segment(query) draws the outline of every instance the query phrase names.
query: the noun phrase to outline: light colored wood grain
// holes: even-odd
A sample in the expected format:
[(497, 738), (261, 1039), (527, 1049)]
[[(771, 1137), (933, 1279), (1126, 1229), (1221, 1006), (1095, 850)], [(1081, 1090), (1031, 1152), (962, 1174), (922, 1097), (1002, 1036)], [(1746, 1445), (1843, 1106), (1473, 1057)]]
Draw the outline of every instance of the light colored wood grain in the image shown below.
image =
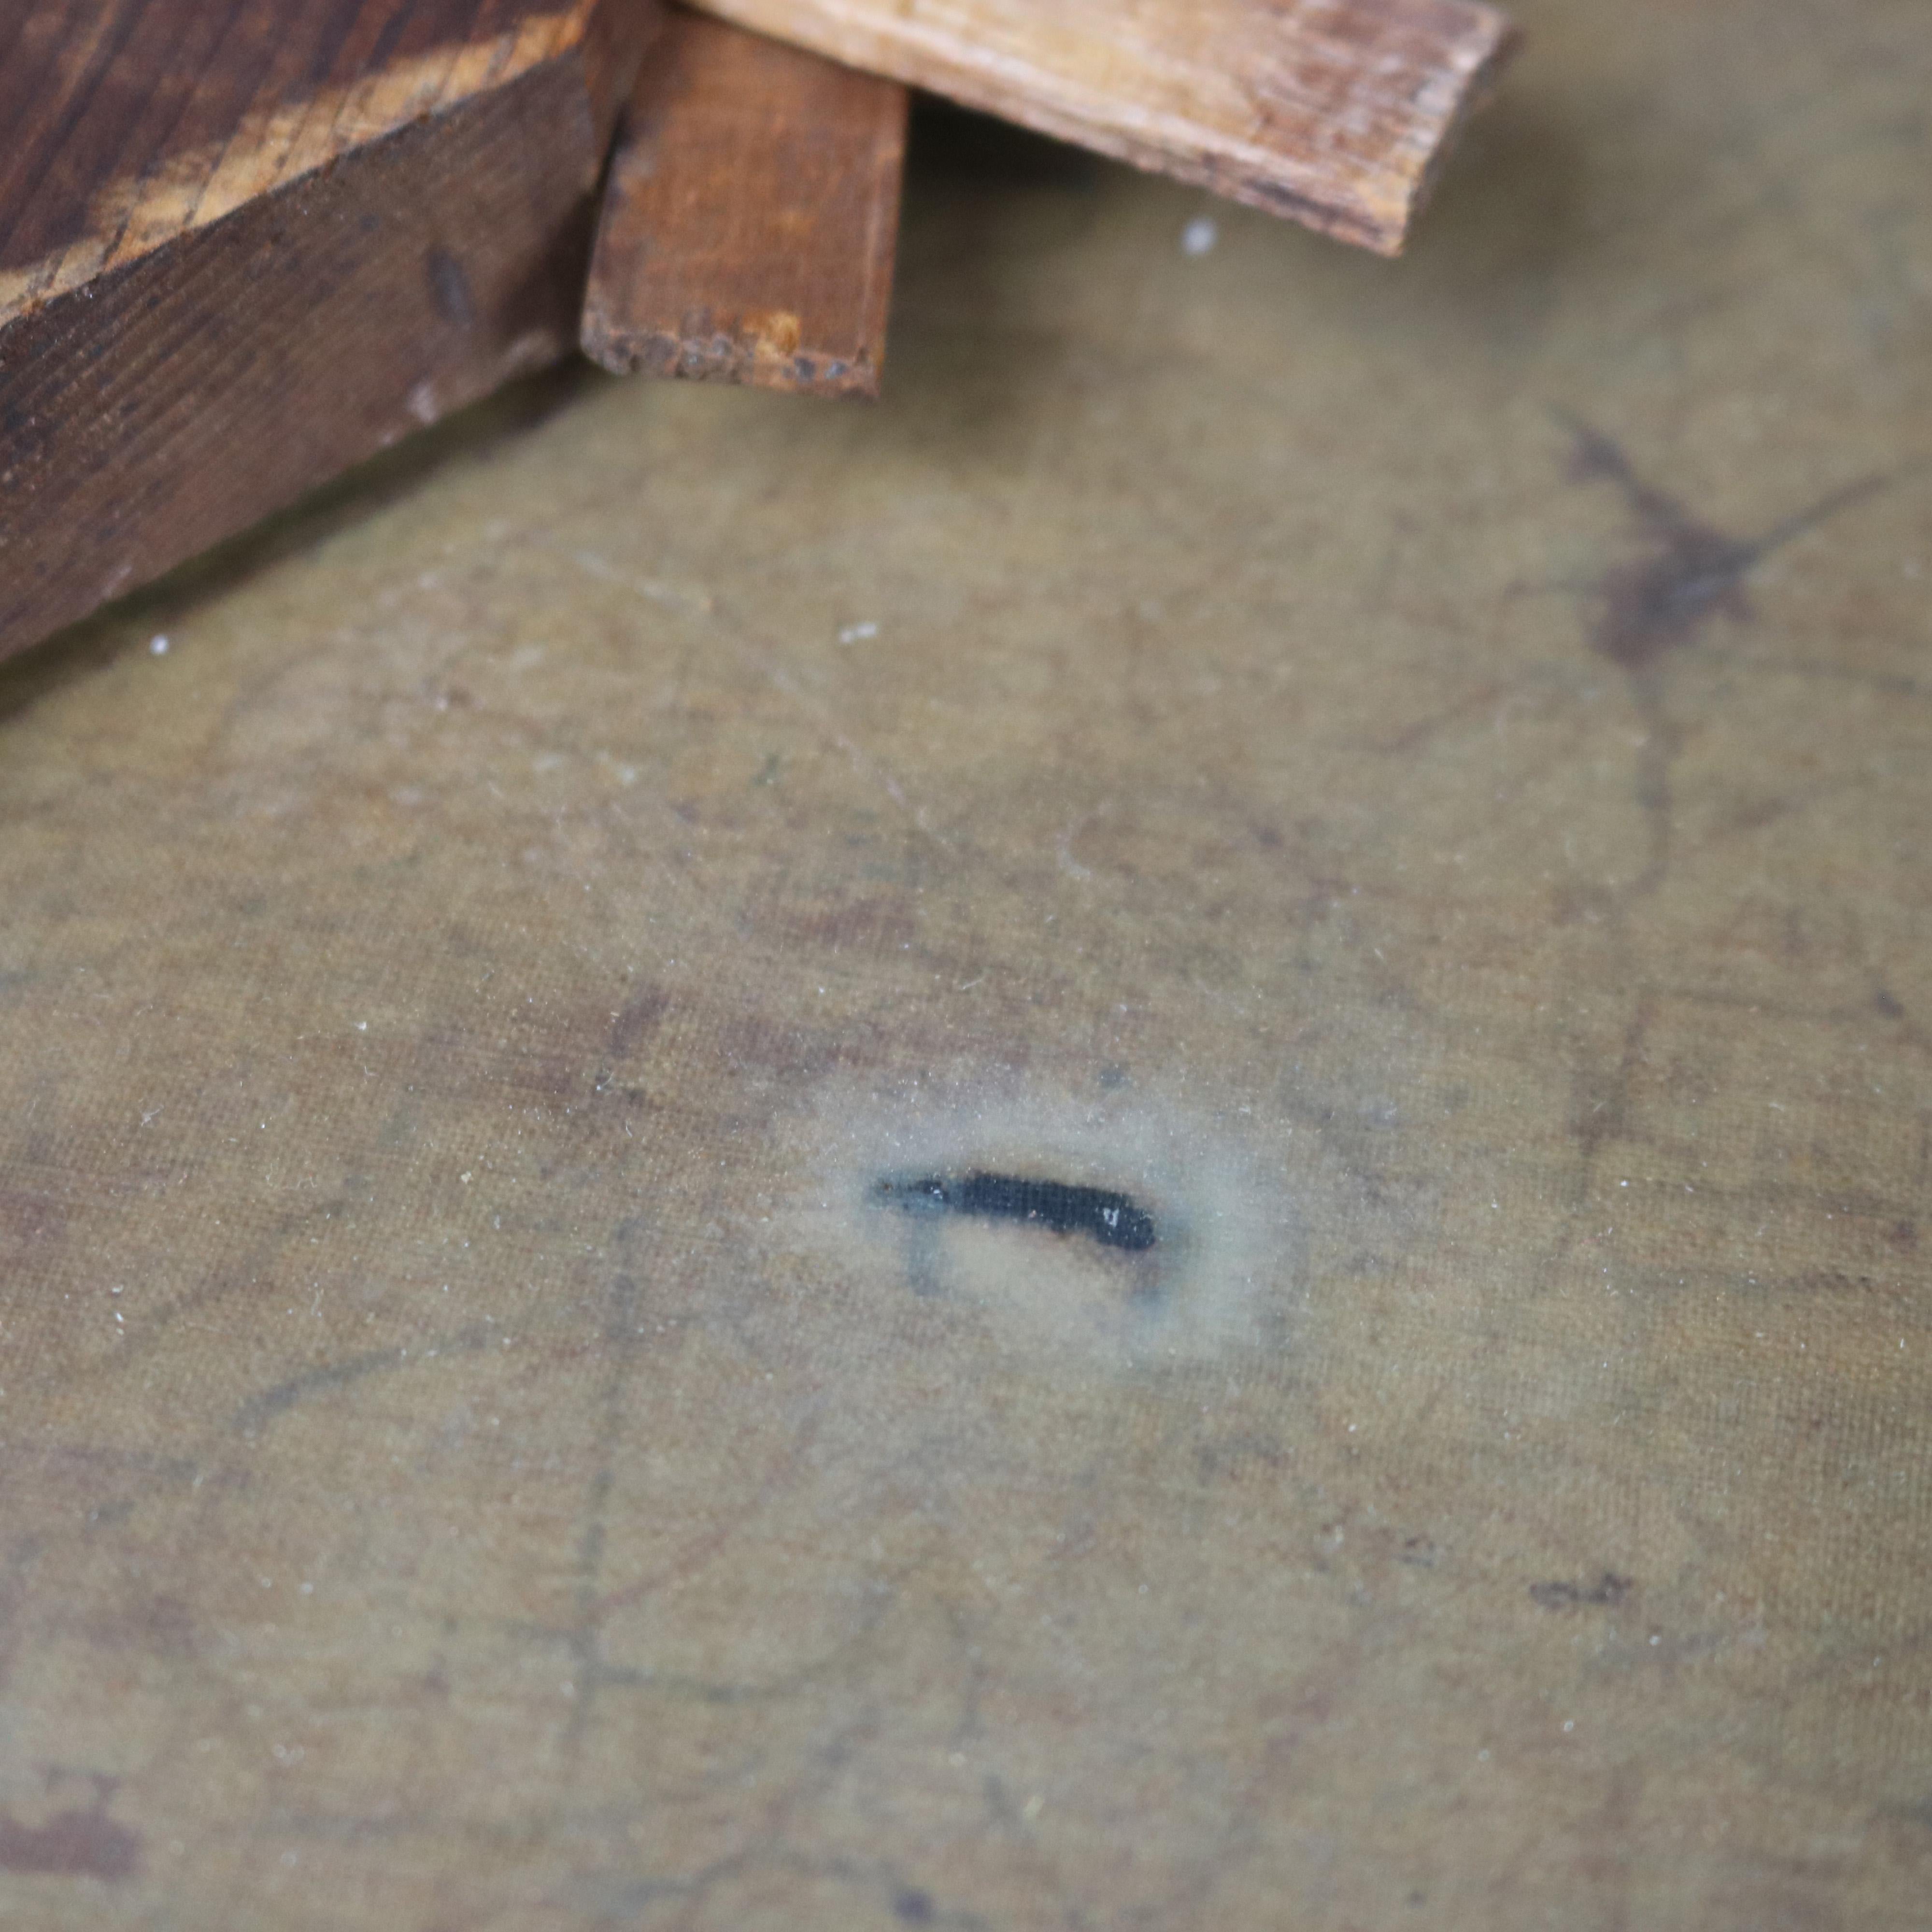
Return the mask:
[(1170, 174), (1382, 253), (1398, 252), (1456, 129), (1510, 55), (1516, 36), (1502, 14), (1470, 0), (700, 0), (704, 10), (856, 67), (887, 75), (1138, 165)]
[(903, 164), (908, 96), (904, 87), (694, 14), (674, 10), (669, 32), (639, 76), (610, 175), (585, 302), (581, 338), (585, 351), (605, 368), (826, 394), (876, 396), (883, 362)]

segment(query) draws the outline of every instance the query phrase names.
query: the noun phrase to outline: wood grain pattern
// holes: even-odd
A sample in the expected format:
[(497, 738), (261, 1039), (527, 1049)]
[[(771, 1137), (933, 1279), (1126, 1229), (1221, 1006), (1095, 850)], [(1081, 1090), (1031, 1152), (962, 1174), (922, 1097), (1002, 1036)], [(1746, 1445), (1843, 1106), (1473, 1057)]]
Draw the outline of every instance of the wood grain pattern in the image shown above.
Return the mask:
[(538, 10), (491, 0), (421, 0), (416, 4), (269, 4), (218, 10), (147, 0), (62, 0), (16, 8), (0, 68), (0, 125), (17, 130), (0, 164), (0, 322), (166, 244), (416, 121), (514, 80), (579, 42), (590, 9), (584, 1)]
[(1383, 254), (1399, 251), (1454, 132), (1511, 52), (1516, 35), (1504, 15), (1471, 0), (698, 0), (706, 10), (853, 65), (891, 76), (1142, 166), (1164, 172)]
[(695, 14), (674, 12), (670, 32), (638, 78), (609, 179), (582, 321), (584, 350), (605, 368), (830, 394), (877, 395), (883, 360), (903, 164), (908, 96), (902, 86)]
[(14, 131), (0, 163), (0, 652), (21, 646), (236, 530), (421, 424), (567, 350), (573, 340), (597, 176), (619, 102), (656, 15), (649, 0), (582, 0), (543, 8), (508, 0), (257, 0), (218, 14), (185, 0), (62, 0), (14, 8), (0, 22), (0, 124)]

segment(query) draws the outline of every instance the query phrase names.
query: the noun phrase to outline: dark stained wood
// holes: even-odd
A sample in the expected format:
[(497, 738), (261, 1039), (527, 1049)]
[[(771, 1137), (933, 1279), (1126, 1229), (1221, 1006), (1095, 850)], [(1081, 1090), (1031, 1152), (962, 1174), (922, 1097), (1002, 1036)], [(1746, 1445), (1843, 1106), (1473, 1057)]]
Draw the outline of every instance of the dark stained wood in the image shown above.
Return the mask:
[(1515, 44), (1515, 32), (1502, 14), (1472, 0), (698, 0), (706, 12), (1210, 190), (1383, 253), (1398, 252), (1460, 121), (1485, 93)]
[(587, 354), (610, 370), (739, 382), (771, 388), (872, 397), (878, 393), (896, 243), (908, 101), (904, 87), (699, 16), (674, 10), (666, 38), (638, 77), (610, 176), (584, 312), (581, 342)]
[(571, 348), (593, 218), (593, 191), (616, 112), (658, 14), (652, 0), (581, 0), (547, 8), (500, 0), (253, 0), (221, 10), (184, 0), (38, 0), (0, 12), (0, 654), (20, 647), (228, 535), (403, 435)]

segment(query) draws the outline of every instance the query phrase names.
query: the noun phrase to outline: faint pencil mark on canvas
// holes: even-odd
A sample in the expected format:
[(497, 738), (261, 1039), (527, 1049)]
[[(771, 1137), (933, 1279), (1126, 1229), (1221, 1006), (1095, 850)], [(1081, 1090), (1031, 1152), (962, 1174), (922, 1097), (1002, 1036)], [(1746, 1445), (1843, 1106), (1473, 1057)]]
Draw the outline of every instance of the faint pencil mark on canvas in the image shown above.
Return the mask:
[[(637, 1270), (611, 1276), (599, 1316), (596, 1352), (604, 1371), (595, 1398), (596, 1436), (579, 1532), (572, 1615), (561, 1626), (518, 1625), (516, 1632), (524, 1640), (561, 1647), (570, 1659), (570, 1708), (563, 1735), (574, 1760), (608, 1693), (631, 1690), (718, 1706), (785, 1699), (803, 1689), (827, 1664), (814, 1659), (790, 1672), (767, 1678), (704, 1678), (680, 1672), (612, 1661), (606, 1648), (606, 1624), (614, 1614), (688, 1580), (732, 1546), (794, 1474), (812, 1446), (817, 1419), (808, 1414), (780, 1447), (758, 1481), (750, 1484), (734, 1506), (722, 1503), (662, 1562), (614, 1587), (607, 1587), (605, 1571), (620, 1457), (628, 1432), (639, 1426), (632, 1395), (654, 1348), (640, 1314), (650, 1292), (643, 1274), (653, 1227), (642, 1216), (624, 1220), (613, 1230), (611, 1244)], [(830, 1654), (833, 1660), (864, 1645), (890, 1604), (883, 1595), (865, 1607)]]
[(1647, 987), (1635, 988), (1618, 1057), (1578, 1069), (1570, 1126), (1582, 1150), (1586, 1166), (1593, 1164), (1602, 1145), (1627, 1137), (1630, 1094), (1648, 1059), (1648, 1038), (1655, 1018), (1656, 997)]
[(1528, 1594), (1533, 1600), (1546, 1610), (1560, 1611), (1584, 1606), (1611, 1606), (1624, 1601), (1634, 1586), (1633, 1580), (1606, 1570), (1594, 1582), (1550, 1581), (1529, 1586)]
[[(1584, 1155), (1580, 1200), (1590, 1198), (1600, 1148), (1625, 1136), (1628, 1094), (1647, 1054), (1646, 1037), (1653, 1016), (1649, 992), (1634, 972), (1628, 922), (1640, 904), (1659, 892), (1670, 875), (1677, 839), (1676, 784), (1687, 730), (1667, 704), (1667, 671), (1673, 656), (1697, 644), (1710, 621), (1723, 616), (1742, 622), (1753, 615), (1745, 588), (1749, 573), (1773, 551), (1924, 466), (1919, 464), (1850, 481), (1753, 536), (1734, 535), (1693, 512), (1681, 499), (1645, 478), (1616, 438), (1570, 412), (1554, 412), (1570, 439), (1568, 475), (1575, 483), (1609, 482), (1621, 494), (1636, 529), (1636, 550), (1590, 579), (1546, 586), (1581, 594), (1589, 611), (1588, 646), (1626, 674), (1630, 700), (1643, 728), (1635, 751), (1630, 789), (1646, 835), (1642, 863), (1620, 883), (1565, 895), (1600, 920), (1634, 999), (1620, 1051), (1614, 1061), (1582, 1067), (1572, 1126)], [(1571, 1222), (1551, 1261), (1566, 1260), (1584, 1221)]]
[(442, 1357), (474, 1353), (490, 1347), (495, 1339), (484, 1324), (471, 1324), (451, 1335), (432, 1340), (428, 1346), (384, 1347), (338, 1360), (316, 1364), (247, 1400), (234, 1413), (233, 1427), (248, 1436), (315, 1396), (350, 1386), (373, 1376), (404, 1369)]
[[(641, 1352), (638, 1309), (640, 1290), (634, 1276), (620, 1272), (609, 1282), (600, 1324), (600, 1349), (604, 1373), (596, 1400), (596, 1447), (579, 1538), (574, 1617), (564, 1638), (573, 1660), (572, 1704), (565, 1736), (573, 1752), (580, 1748), (601, 1694), (612, 1680), (596, 1606), (603, 1563), (616, 1452), (626, 1424), (624, 1397)], [(619, 1253), (627, 1256), (646, 1238), (648, 1231), (640, 1220), (622, 1222), (613, 1233)]]
[[(598, 1922), (639, 1923), (643, 1915), (674, 1903), (685, 1908), (676, 1922), (691, 1922), (687, 1915), (703, 1907), (706, 1923), (746, 1923), (745, 1896), (766, 1897), (774, 1878), (800, 1887), (812, 1882), (844, 1888), (866, 1904), (884, 1907), (901, 1924), (946, 1928), (948, 1932), (988, 1932), (990, 1921), (976, 1911), (944, 1906), (929, 1889), (912, 1881), (893, 1858), (816, 1855), (791, 1849), (776, 1839), (764, 1838), (684, 1874), (625, 1870), (584, 1874), (572, 1888), (574, 1899), (598, 1915)], [(877, 1914), (859, 1905), (852, 1923), (876, 1924)], [(1068, 1924), (1087, 1922), (1069, 1914)]]

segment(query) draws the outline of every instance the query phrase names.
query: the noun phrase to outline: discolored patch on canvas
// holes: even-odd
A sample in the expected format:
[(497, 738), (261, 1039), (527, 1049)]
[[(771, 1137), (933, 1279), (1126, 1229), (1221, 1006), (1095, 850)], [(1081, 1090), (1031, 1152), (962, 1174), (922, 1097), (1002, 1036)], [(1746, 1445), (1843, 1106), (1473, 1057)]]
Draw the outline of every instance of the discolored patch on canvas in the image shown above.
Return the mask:
[(956, 1313), (1006, 1346), (1075, 1351), (1123, 1370), (1168, 1360), (1196, 1361), (1283, 1346), (1301, 1289), (1298, 1225), (1288, 1188), (1272, 1183), (1228, 1123), (1164, 1101), (1142, 1084), (1084, 1098), (1012, 1076), (912, 1079), (896, 1088), (824, 1093), (814, 1113), (822, 1151), (810, 1188), (777, 1217), (813, 1252), (844, 1257), (843, 1281)]

